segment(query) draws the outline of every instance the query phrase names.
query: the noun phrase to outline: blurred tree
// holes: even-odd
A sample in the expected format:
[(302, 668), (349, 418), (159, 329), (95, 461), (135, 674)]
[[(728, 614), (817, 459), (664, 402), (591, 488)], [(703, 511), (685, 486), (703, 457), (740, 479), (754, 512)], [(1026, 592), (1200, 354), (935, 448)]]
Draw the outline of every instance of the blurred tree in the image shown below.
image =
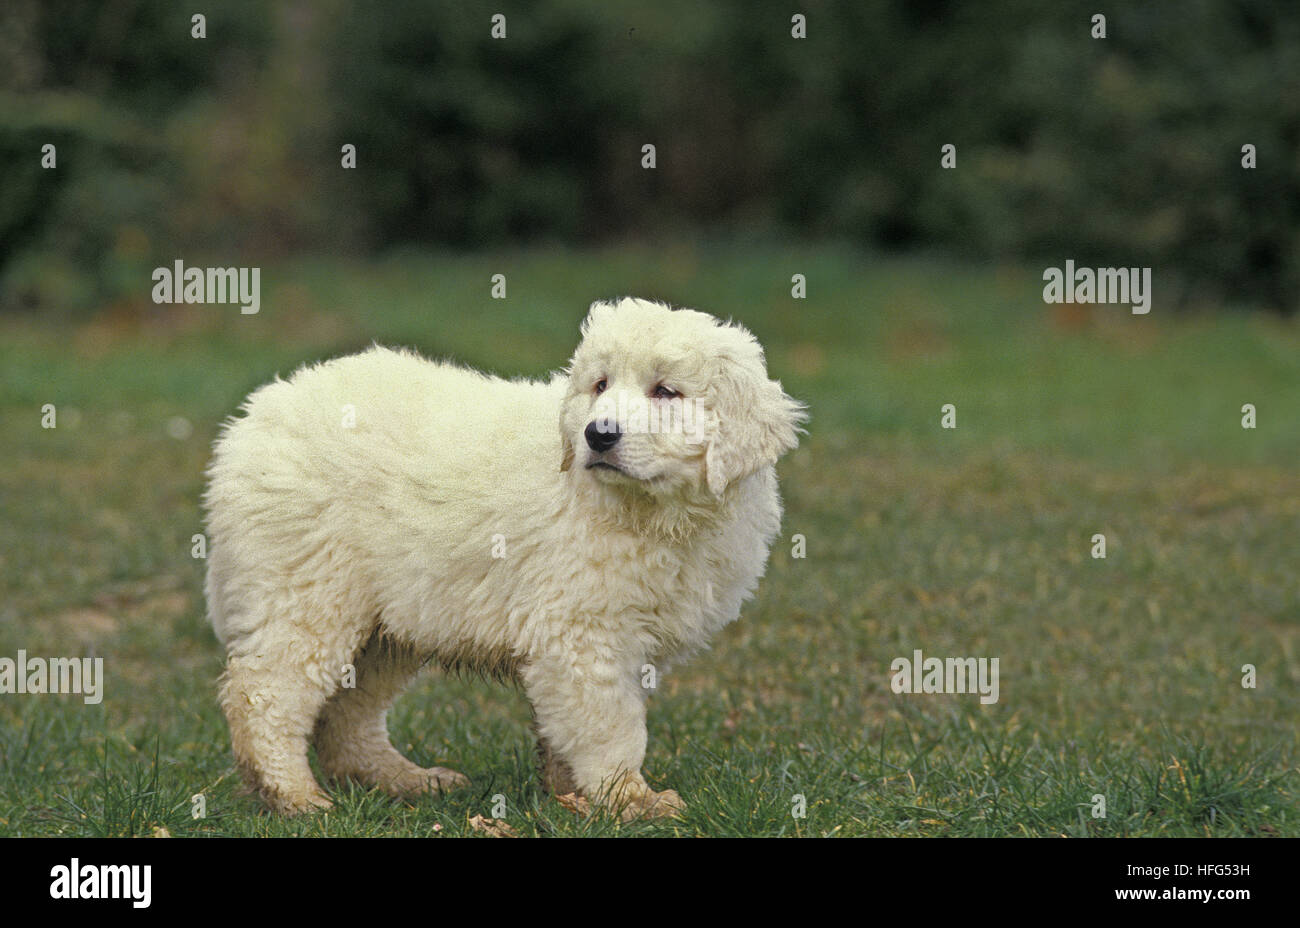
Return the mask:
[[(246, 71), (268, 50), (258, 4), (252, 0), (228, 1), (208, 14), (208, 40), (190, 39), (190, 13), (164, 0), (117, 0), (91, 5), (70, 0), (9, 0), (0, 9), (0, 162), (4, 167), (4, 188), (0, 203), (0, 306), (66, 310), (90, 307), (128, 290), (137, 292), (170, 226), (168, 217), (191, 193), (180, 173), (176, 147), (167, 134), (168, 120), (198, 96), (217, 94), (232, 72)], [(57, 167), (43, 169), (40, 155), (45, 144), (55, 145)]]
[[(980, 259), (1156, 267), (1163, 293), (1202, 303), (1256, 301), (1294, 312), (1300, 283), (1300, 10), (1289, 0), (1191, 0), (1175, 5), (1132, 5), (1108, 11), (1106, 38), (1090, 37), (1094, 3), (1025, 0), (806, 0), (807, 38), (791, 37), (791, 6), (766, 0), (663, 0), (656, 4), (546, 0), (518, 7), (476, 0), (453, 4), (288, 0), (269, 9), (251, 0), (211, 0), (206, 41), (189, 40), (189, 14), (159, 0), (111, 0), (92, 9), (68, 0), (11, 0), (0, 12), (0, 153), (6, 172), (0, 203), (0, 299), (7, 305), (90, 305), (136, 275), (138, 265), (186, 248), (254, 253), (432, 243), (471, 247), (541, 239), (580, 243), (704, 230), (725, 234), (849, 238), (874, 247), (947, 249)], [(37, 152), (46, 140), (59, 145), (59, 171), (41, 171)], [(940, 148), (955, 145), (956, 169), (940, 168)], [(344, 144), (356, 145), (357, 168), (339, 166)], [(657, 168), (640, 166), (644, 144), (657, 146)], [(1241, 147), (1256, 145), (1257, 167), (1243, 169)], [(505, 16), (505, 38), (490, 34), (497, 13)]]

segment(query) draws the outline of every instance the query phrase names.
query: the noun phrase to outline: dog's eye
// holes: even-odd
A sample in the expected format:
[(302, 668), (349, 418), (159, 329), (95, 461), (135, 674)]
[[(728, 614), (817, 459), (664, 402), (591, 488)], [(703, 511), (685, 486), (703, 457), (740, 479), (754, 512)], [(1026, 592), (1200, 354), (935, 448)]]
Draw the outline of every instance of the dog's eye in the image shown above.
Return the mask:
[(671, 399), (680, 396), (680, 393), (662, 384), (656, 386), (652, 394), (653, 397), (663, 399)]
[(594, 386), (594, 392), (598, 395), (604, 392), (607, 387), (607, 379), (600, 379)]

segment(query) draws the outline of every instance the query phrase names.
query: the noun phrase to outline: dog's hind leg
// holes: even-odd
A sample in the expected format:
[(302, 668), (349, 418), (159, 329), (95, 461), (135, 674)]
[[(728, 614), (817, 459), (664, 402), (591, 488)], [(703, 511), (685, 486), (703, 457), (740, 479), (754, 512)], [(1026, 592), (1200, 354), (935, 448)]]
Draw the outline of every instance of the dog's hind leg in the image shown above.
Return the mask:
[(355, 687), (340, 688), (327, 703), (316, 724), (313, 740), (322, 770), (332, 779), (350, 779), (364, 785), (377, 787), (393, 796), (408, 796), (449, 789), (469, 782), (461, 773), (442, 767), (422, 768), (401, 754), (391, 743), (387, 729), (386, 718), (389, 708), (424, 663), (417, 653), (409, 647), (395, 643), (376, 632), (357, 657)]
[[(229, 661), (221, 682), (221, 701), (230, 727), (234, 756), (245, 779), (273, 811), (290, 814), (330, 808), (331, 802), (314, 779), (308, 760), (307, 741), (321, 709), (337, 686), (344, 666), (358, 648), (365, 631), (324, 623), (312, 625), (283, 622), (269, 624), (231, 644)], [(321, 629), (334, 629), (327, 635)]]

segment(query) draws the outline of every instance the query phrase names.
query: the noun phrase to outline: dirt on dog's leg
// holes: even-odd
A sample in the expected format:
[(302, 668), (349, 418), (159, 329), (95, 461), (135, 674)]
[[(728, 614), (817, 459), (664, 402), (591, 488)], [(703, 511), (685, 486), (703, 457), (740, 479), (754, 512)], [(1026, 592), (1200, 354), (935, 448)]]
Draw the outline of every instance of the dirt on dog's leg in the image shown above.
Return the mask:
[(537, 741), (539, 774), (544, 788), (558, 797), (579, 792), (572, 771), (553, 749), (547, 739), (541, 735), (535, 714), (532, 728)]
[(272, 810), (284, 814), (295, 814), (330, 808), (332, 804), (316, 782), (308, 761), (307, 738), (316, 716), (329, 694), (326, 688), (266, 667), (259, 657), (255, 658), (232, 657), (221, 682), (221, 702), (230, 728), (233, 752), (238, 766), (246, 782)]

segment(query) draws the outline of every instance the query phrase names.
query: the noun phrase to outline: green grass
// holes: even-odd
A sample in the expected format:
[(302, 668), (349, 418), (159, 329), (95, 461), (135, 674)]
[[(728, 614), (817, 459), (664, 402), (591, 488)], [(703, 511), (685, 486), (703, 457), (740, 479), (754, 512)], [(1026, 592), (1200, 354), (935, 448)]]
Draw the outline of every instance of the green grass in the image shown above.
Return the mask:
[[(262, 313), (243, 317), (235, 307), (111, 307), (91, 322), (0, 319), (0, 655), (104, 656), (105, 702), (86, 707), (79, 697), (0, 695), (0, 834), (171, 835), (462, 835), (504, 795), (507, 821), (523, 835), (1300, 835), (1296, 705), (1300, 690), (1300, 592), (1295, 551), (1300, 532), (1300, 328), (1247, 312), (1171, 316), (1157, 298), (1148, 318), (1111, 306), (1071, 320), (1043, 305), (1037, 271), (866, 256), (845, 248), (685, 244), (584, 253), (539, 250), (484, 256), (404, 254), (370, 264), (320, 259), (264, 267)], [(203, 616), (202, 562), (189, 556), (207, 452), (218, 424), (254, 386), (301, 363), (383, 340), (511, 374), (541, 374), (567, 360), (589, 300), (625, 293), (664, 298), (744, 321), (766, 344), (771, 372), (811, 407), (810, 436), (780, 467), (787, 517), (757, 598), (706, 654), (666, 677), (651, 702), (648, 777), (679, 790), (689, 807), (683, 820), (625, 825), (574, 816), (539, 789), (524, 700), (516, 689), (429, 673), (399, 703), (390, 721), (395, 742), (419, 763), (455, 766), (473, 779), (470, 789), (408, 803), (344, 786), (331, 814), (292, 821), (268, 815), (239, 790), (214, 689), (222, 657)], [(999, 657), (1002, 698), (990, 707), (967, 695), (902, 696), (890, 692), (890, 661), (918, 647), (928, 655)], [(188, 439), (169, 437), (165, 423), (180, 415), (194, 427)], [(507, 274), (509, 299), (489, 299), (490, 276)], [(790, 299), (792, 273), (807, 275), (809, 299)], [(1258, 429), (1241, 429), (1241, 404), (1257, 405)], [(58, 406), (58, 429), (39, 428), (44, 403)], [(942, 404), (956, 404), (958, 428), (940, 429)], [(1107, 559), (1088, 555), (1096, 532), (1107, 535)], [(792, 534), (807, 536), (807, 558), (791, 557)], [(207, 818), (190, 817), (193, 794), (205, 795)], [(1245, 663), (1258, 670), (1257, 689), (1240, 686)], [(1106, 795), (1107, 818), (1090, 816), (1095, 793)], [(807, 818), (791, 816), (794, 795), (806, 797)]]

